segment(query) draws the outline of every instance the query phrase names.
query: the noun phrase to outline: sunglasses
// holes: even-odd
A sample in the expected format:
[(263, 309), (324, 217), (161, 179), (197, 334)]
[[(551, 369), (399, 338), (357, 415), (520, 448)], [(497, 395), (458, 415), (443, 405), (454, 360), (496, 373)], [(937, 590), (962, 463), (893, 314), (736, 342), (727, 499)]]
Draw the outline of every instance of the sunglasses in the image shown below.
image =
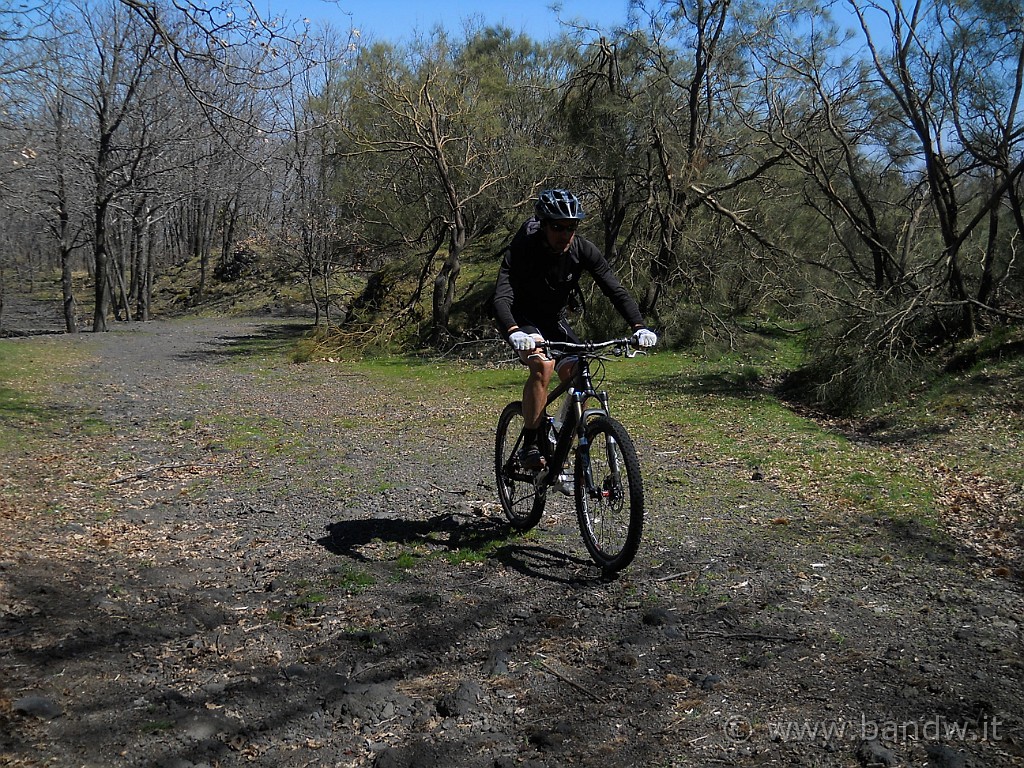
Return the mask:
[(575, 232), (578, 227), (578, 223), (560, 224), (555, 222), (549, 221), (547, 225), (551, 231), (558, 233), (567, 232)]

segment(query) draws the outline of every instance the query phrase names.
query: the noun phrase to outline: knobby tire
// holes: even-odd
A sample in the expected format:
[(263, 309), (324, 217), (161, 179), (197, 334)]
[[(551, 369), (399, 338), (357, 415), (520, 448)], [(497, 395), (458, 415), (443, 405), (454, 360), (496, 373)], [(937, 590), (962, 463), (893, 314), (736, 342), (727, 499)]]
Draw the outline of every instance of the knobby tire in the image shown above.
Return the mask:
[(546, 492), (538, 493), (533, 482), (533, 473), (523, 469), (518, 462), (518, 451), (521, 446), (521, 433), (523, 426), (522, 403), (517, 401), (508, 404), (500, 415), (496, 431), (495, 448), (495, 468), (498, 493), (503, 511), (513, 527), (519, 530), (527, 530), (537, 525), (542, 517), (546, 501)]
[[(617, 573), (632, 562), (639, 548), (644, 522), (644, 495), (639, 461), (636, 450), (625, 428), (611, 417), (601, 416), (591, 421), (586, 428), (588, 447), (586, 453), (578, 449), (574, 470), (576, 511), (583, 541), (593, 560), (608, 574)], [(585, 474), (588, 457), (592, 486), (597, 492), (596, 496), (588, 490)], [(613, 474), (613, 455), (619, 471)]]

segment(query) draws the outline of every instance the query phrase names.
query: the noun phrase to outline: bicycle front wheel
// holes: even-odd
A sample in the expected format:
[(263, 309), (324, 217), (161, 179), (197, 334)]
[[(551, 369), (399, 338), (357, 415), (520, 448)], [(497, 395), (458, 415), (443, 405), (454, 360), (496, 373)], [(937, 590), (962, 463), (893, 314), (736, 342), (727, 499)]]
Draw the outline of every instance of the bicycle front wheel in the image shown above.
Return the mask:
[(546, 500), (544, 489), (538, 491), (534, 481), (535, 473), (524, 469), (520, 464), (518, 454), (522, 444), (522, 430), (524, 423), (522, 415), (522, 403), (517, 401), (507, 404), (498, 421), (495, 444), (495, 464), (497, 489), (503, 512), (514, 527), (520, 530), (527, 530), (537, 525), (541, 518)]
[(575, 465), (575, 498), (578, 521), (584, 543), (593, 560), (608, 574), (614, 574), (631, 564), (638, 550), (644, 525), (644, 498), (639, 460), (631, 439), (623, 426), (611, 417), (600, 416), (586, 426), (587, 448), (578, 448)]

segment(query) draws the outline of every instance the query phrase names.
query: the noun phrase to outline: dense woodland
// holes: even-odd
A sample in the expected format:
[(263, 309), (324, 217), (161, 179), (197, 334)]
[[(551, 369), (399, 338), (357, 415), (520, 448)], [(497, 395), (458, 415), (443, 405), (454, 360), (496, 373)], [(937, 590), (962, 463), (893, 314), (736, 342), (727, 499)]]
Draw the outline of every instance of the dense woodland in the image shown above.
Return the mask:
[[(1015, 335), (1024, 324), (1022, 234), (1024, 3), (1020, 0), (835, 0), (772, 4), (721, 0), (636, 1), (618, 28), (569, 27), (549, 41), (470, 23), (458, 34), (439, 28), (400, 44), (367, 40), (354, 17), (338, 12), (339, 27), (262, 17), (245, 1), (56, 0), (0, 7), (0, 206), (0, 294), (59, 280), (67, 332), (105, 330), (110, 318), (150, 318), (155, 285), (172, 272), (188, 282), (191, 303), (200, 305), (213, 280), (231, 280), (257, 261), (267, 275), (298, 282), (325, 330), (441, 345), (493, 334), (485, 308), (500, 249), (530, 211), (530, 198), (547, 185), (577, 189), (589, 211), (585, 234), (603, 249), (668, 343), (678, 345), (752, 324), (804, 333), (822, 399), (848, 403), (907, 378), (907, 372), (979, 333)], [(596, 299), (586, 321), (595, 332), (615, 325)]]

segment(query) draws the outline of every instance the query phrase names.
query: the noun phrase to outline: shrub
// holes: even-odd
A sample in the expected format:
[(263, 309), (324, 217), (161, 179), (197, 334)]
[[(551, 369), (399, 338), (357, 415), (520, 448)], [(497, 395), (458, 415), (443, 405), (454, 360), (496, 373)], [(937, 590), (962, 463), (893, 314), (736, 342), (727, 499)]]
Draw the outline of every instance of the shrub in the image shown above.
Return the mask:
[(827, 326), (808, 339), (806, 364), (785, 376), (780, 393), (835, 415), (848, 416), (863, 412), (907, 393), (912, 386), (933, 374), (933, 365), (921, 352), (912, 328), (904, 327), (898, 334), (875, 318), (857, 317), (852, 316)]

